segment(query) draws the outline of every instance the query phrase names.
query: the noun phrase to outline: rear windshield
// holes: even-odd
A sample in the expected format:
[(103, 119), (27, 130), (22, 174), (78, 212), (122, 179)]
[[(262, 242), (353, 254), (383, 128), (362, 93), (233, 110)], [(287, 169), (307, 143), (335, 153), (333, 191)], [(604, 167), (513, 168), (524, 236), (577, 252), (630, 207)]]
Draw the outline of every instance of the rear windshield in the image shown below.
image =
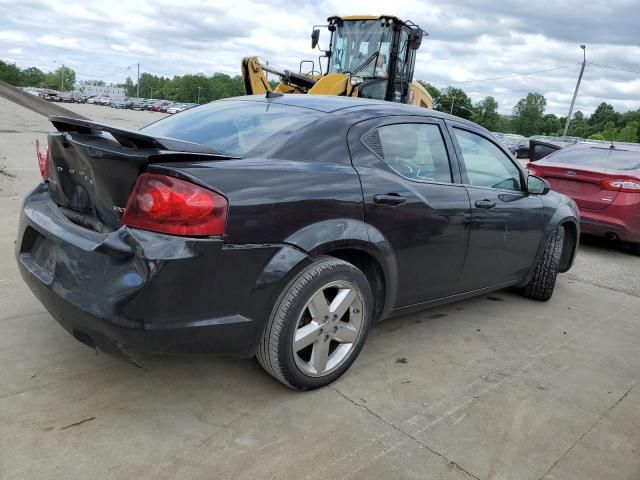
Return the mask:
[(595, 148), (572, 148), (561, 150), (548, 159), (554, 162), (587, 166), (603, 169), (622, 170), (633, 170), (640, 169), (640, 151), (634, 151), (604, 148)]
[(167, 137), (210, 146), (219, 153), (241, 157), (249, 153), (253, 155), (265, 153), (269, 149), (285, 141), (294, 132), (306, 126), (321, 117), (324, 113), (309, 109), (286, 105), (264, 102), (235, 100), (229, 101), (225, 100), (211, 103), (190, 109), (170, 117), (165, 118), (142, 129), (144, 133), (157, 136)]

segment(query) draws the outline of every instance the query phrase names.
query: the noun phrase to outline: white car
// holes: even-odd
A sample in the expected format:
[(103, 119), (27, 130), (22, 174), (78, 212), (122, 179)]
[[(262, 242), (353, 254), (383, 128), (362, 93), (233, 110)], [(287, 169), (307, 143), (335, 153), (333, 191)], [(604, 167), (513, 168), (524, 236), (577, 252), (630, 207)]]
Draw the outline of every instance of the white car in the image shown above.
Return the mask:
[(174, 114), (179, 112), (183, 110), (182, 108), (182, 104), (174, 104), (168, 108), (167, 109), (167, 113), (170, 114)]

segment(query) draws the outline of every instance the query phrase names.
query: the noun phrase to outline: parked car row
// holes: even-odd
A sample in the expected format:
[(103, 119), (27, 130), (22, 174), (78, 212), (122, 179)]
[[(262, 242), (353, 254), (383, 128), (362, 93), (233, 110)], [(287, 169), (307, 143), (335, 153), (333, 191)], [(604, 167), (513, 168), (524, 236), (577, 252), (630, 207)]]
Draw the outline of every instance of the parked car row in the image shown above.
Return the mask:
[(197, 103), (174, 102), (166, 100), (158, 99), (128, 98), (122, 98), (114, 99), (107, 97), (95, 97), (87, 101), (90, 103), (106, 106), (111, 106), (112, 108), (125, 109), (131, 109), (140, 111), (145, 110), (173, 114), (198, 106)]
[(30, 88), (25, 90), (26, 92), (40, 97), (48, 101), (66, 103), (86, 103), (90, 96), (84, 95), (78, 92), (59, 92), (55, 90)]

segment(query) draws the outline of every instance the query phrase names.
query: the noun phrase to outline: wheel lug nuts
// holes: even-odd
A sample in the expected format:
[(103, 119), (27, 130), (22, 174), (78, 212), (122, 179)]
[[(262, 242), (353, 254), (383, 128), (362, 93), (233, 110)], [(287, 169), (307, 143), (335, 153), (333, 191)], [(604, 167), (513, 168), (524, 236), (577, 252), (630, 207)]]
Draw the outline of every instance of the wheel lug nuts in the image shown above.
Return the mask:
[(359, 309), (355, 308), (352, 310), (354, 314), (358, 314), (360, 311)]
[(329, 340), (329, 335), (325, 335), (324, 342), (325, 340), (325, 342)]
[(338, 327), (336, 325), (335, 327), (334, 325), (333, 330), (334, 333), (338, 331)]
[(324, 318), (324, 320), (329, 320), (329, 316), (327, 315), (325, 315)]
[(322, 335), (323, 331), (322, 327), (321, 329), (318, 330), (318, 335)]

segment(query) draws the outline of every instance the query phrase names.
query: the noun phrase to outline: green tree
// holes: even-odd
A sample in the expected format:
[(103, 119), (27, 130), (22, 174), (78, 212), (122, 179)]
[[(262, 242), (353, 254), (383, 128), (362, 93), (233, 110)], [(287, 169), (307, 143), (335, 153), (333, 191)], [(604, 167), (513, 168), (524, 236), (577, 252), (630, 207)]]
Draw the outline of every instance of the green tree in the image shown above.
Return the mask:
[(137, 86), (133, 83), (131, 78), (128, 76), (126, 79), (124, 84), (118, 84), (118, 86), (124, 88), (125, 90), (125, 95), (128, 97), (135, 97), (137, 92)]
[(612, 105), (602, 102), (596, 109), (589, 119), (588, 122), (595, 131), (603, 130), (605, 126), (608, 122), (612, 122), (617, 123), (620, 116), (620, 114), (614, 111), (614, 107)]
[(593, 128), (585, 118), (583, 112), (577, 111), (574, 116), (572, 121), (569, 126), (568, 135), (577, 137), (586, 138), (595, 133)]
[(542, 94), (536, 93), (529, 93), (526, 97), (519, 100), (513, 110), (514, 118), (514, 125), (516, 132), (525, 136), (530, 136), (536, 134), (540, 131), (540, 127), (546, 106), (546, 99)]
[(16, 65), (12, 63), (7, 63), (0, 60), (0, 80), (15, 86), (21, 86), (22, 72)]
[(620, 141), (629, 142), (637, 142), (639, 137), (639, 130), (640, 122), (636, 121), (632, 121), (627, 124), (618, 132), (616, 136), (616, 140)]
[(604, 137), (605, 140), (609, 141), (613, 141), (617, 136), (618, 132), (613, 121), (609, 121), (605, 126), (605, 127), (602, 133)]
[(34, 87), (39, 85), (43, 81), (45, 76), (44, 72), (39, 69), (35, 67), (29, 67), (21, 71), (21, 86), (27, 86)]
[(471, 100), (465, 92), (461, 89), (453, 87), (448, 87), (441, 91), (438, 99), (438, 103), (434, 102), (434, 109), (448, 113), (450, 113), (461, 118), (470, 119), (474, 111), (473, 105)]
[(561, 132), (562, 126), (558, 117), (554, 114), (545, 114), (542, 119), (539, 132), (542, 134), (552, 136), (557, 135)]
[(50, 72), (46, 74), (41, 84), (42, 87), (65, 91), (73, 90), (75, 85), (76, 75), (74, 70), (66, 66), (61, 66), (53, 72)]
[(473, 111), (472, 120), (491, 131), (496, 131), (498, 127), (500, 119), (500, 115), (498, 113), (498, 103), (493, 96), (487, 96), (486, 98), (476, 104)]
[(504, 133), (514, 133), (515, 131), (513, 125), (513, 120), (512, 116), (499, 114), (499, 118), (497, 127), (496, 131)]

